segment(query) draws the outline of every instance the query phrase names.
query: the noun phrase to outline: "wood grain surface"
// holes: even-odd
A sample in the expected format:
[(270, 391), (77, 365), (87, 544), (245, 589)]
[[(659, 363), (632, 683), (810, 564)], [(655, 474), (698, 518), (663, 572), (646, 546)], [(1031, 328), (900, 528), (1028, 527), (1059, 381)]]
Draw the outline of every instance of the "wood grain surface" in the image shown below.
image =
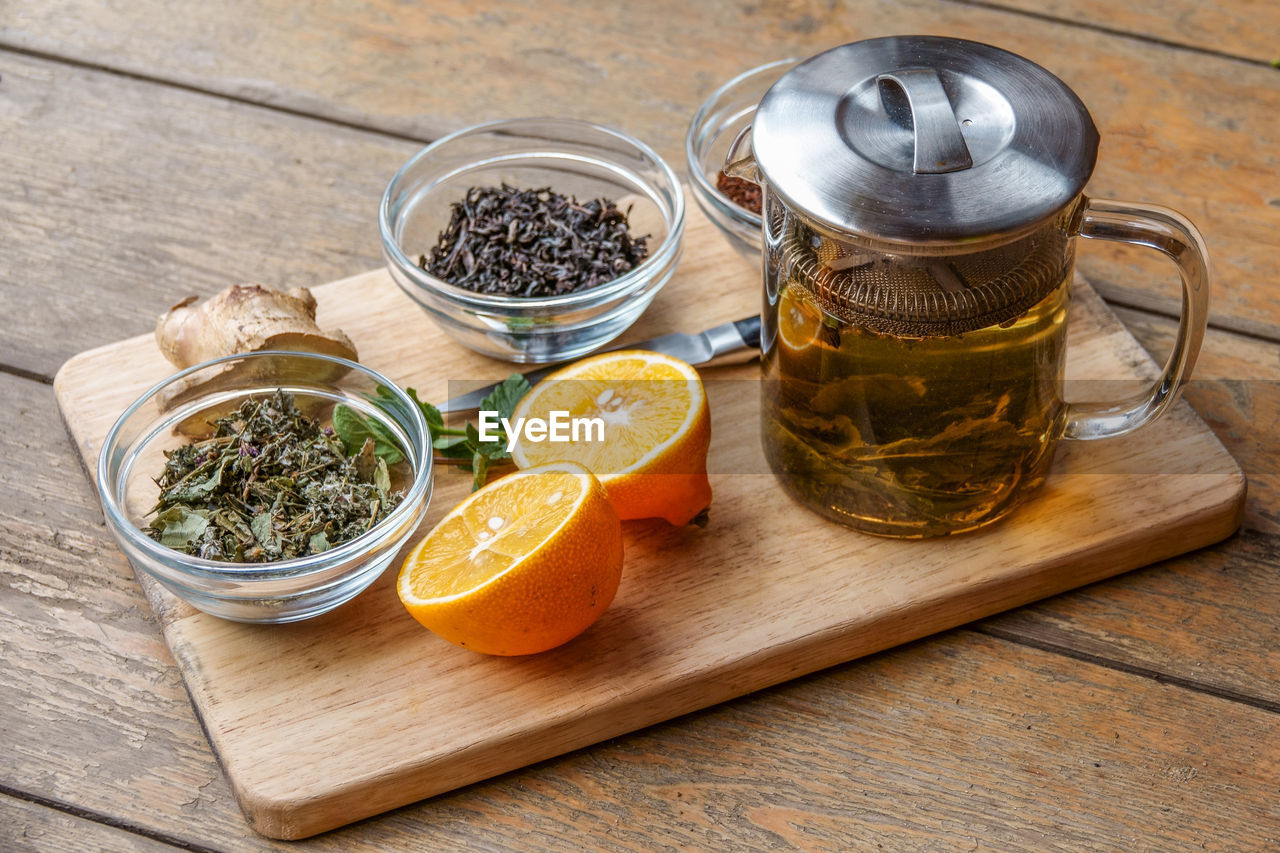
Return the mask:
[[(1280, 296), (1261, 283), (1280, 278), (1280, 126), (1280, 73), (1263, 64), (1193, 51), (1174, 51), (1166, 45), (977, 4), (922, 0), (889, 3), (786, 0), (692, 3), (670, 0), (602, 6), (564, 0), (536, 4), (506, 2), (478, 7), (454, 0), (423, 7), (390, 0), (331, 0), (302, 17), (293, 2), (194, 6), (182, 15), (166, 14), (165, 0), (143, 0), (109, 10), (77, 0), (21, 0), (0, 32), (0, 42), (150, 78), (159, 77), (208, 92), (423, 140), (483, 120), (521, 115), (573, 116), (619, 127), (650, 143), (678, 169), (684, 166), (683, 135), (696, 106), (718, 85), (740, 71), (787, 55), (806, 56), (840, 43), (883, 35), (922, 32), (993, 42), (1038, 61), (1078, 91), (1103, 133), (1098, 168), (1087, 190), (1093, 195), (1168, 205), (1185, 213), (1204, 230), (1215, 273), (1214, 321), (1237, 330), (1280, 336)], [(1150, 253), (1094, 245), (1081, 255), (1081, 269), (1107, 299), (1175, 316), (1179, 301), (1173, 270)], [(1234, 18), (1251, 22), (1263, 39), (1280, 30), (1276, 3), (1234, 7)], [(376, 159), (314, 173), (362, 182), (377, 177)], [(295, 153), (283, 137), (262, 155), (284, 164), (291, 153), (313, 163), (305, 138)], [(269, 169), (259, 211), (289, 218), (271, 206), (270, 185), (284, 177)], [(1170, 18), (1158, 4), (1140, 4), (1129, 20)], [(368, 218), (369, 204), (353, 196), (333, 210)], [(231, 138), (226, 148), (257, 169), (243, 142)], [(137, 159), (123, 152), (106, 157), (128, 172)], [(164, 111), (180, 134), (187, 120), (180, 111)], [(31, 142), (41, 154), (49, 150), (42, 134)], [(233, 134), (214, 126), (214, 145)], [(171, 176), (180, 188), (188, 179), (177, 171)], [(108, 126), (129, 116), (118, 109)], [(138, 81), (114, 78), (112, 88)]]
[[(80, 456), (63, 436), (55, 398), (48, 387), (0, 373), (0, 394), (8, 404), (0, 409), (0, 450), (7, 462), (0, 470), (0, 568), (6, 583), (0, 586), (0, 641), (5, 665), (0, 670), (0, 733), (0, 786), (59, 806), (74, 814), (111, 815), (153, 835), (200, 842), (202, 834), (232, 846), (253, 841), (191, 708), (179, 671), (133, 574), (106, 530), (91, 481), (84, 473)], [(78, 833), (48, 833), (67, 849)]]
[[(949, 4), (802, 2), (620, 5), (580, 17), (571, 5), (498, 3), (443, 23), (465, 31), (457, 42), (427, 44), (413, 4), (382, 2), (163, 4), (12, 0), (1, 5), (0, 82), (0, 512), (0, 848), (42, 851), (100, 849), (314, 850), (737, 849), (1263, 850), (1277, 847), (1273, 804), (1280, 774), (1274, 750), (1277, 508), (1276, 310), (1265, 282), (1276, 279), (1275, 223), (1257, 203), (1277, 195), (1273, 167), (1276, 72), (1265, 74), (1280, 5), (1241, 0), (1213, 4), (1028, 0)], [(106, 532), (76, 451), (62, 436), (52, 392), (46, 383), (69, 354), (151, 328), (154, 315), (189, 292), (210, 293), (239, 279), (314, 285), (379, 264), (370, 217), (383, 177), (435, 131), (471, 121), (479, 110), (581, 112), (678, 150), (681, 118), (733, 70), (829, 44), (869, 23), (890, 32), (895, 21), (996, 42), (1007, 33), (1020, 49), (1069, 79), (1093, 109), (1110, 151), (1139, 166), (1149, 153), (1168, 176), (1138, 197), (1182, 208), (1207, 230), (1220, 295), (1249, 289), (1248, 306), (1215, 321), (1253, 334), (1210, 333), (1187, 398), (1250, 475), (1244, 534), (1213, 548), (1118, 577), (899, 651), (860, 660), (299, 843), (272, 842), (248, 830), (200, 727), (148, 604)], [(1171, 270), (1084, 247), (1081, 267), (1107, 297), (1145, 310), (1117, 312), (1158, 360), (1167, 352), (1175, 287)], [(1173, 94), (1143, 91), (1154, 73), (1174, 69)], [(1075, 23), (1034, 22), (999, 5)], [(1112, 735), (1120, 748), (1087, 755)], [(966, 690), (961, 737), (952, 727)], [(497, 83), (477, 97), (468, 80)]]
[[(0, 376), (0, 392), (15, 405), (0, 411), (0, 449), (12, 465), (0, 471), (0, 490), (37, 509), (0, 525), (0, 559), (12, 587), (1, 608), (0, 647), (17, 650), (0, 686), (12, 700), (0, 706), (0, 731), (23, 731), (24, 737), (0, 740), (0, 779), (8, 789), (35, 790), (82, 813), (130, 815), (131, 826), (219, 849), (257, 849), (275, 845), (249, 833), (193, 716), (177, 671), (127, 567), (101, 527), (95, 500), (70, 447), (33, 440), (59, 417), (51, 394), (33, 384)], [(444, 849), (475, 849), (477, 831), (493, 847), (518, 848), (532, 826), (542, 839), (561, 832), (549, 849), (571, 849), (584, 838), (600, 849), (650, 849), (670, 838), (706, 832), (711, 820), (717, 838), (746, 847), (755, 834), (749, 809), (722, 811), (740, 797), (786, 789), (796, 817), (825, 821), (828, 832), (848, 834), (854, 826), (896, 837), (888, 804), (907, 795), (906, 780), (927, 772), (914, 728), (886, 734), (879, 751), (842, 771), (849, 791), (875, 790), (885, 804), (880, 813), (813, 810), (833, 796), (847, 800), (806, 763), (840, 761), (861, 739), (839, 734), (853, 684), (862, 692), (861, 715), (903, 711), (873, 658), (711, 711), (715, 726), (696, 715), (313, 839), (304, 846), (345, 851), (416, 845), (427, 833)], [(1247, 694), (1274, 683), (1270, 648), (1243, 654), (1232, 622), (1241, 617), (1272, 626), (1280, 601), (1267, 565), (1250, 574), (1191, 557), (1143, 570), (1044, 602), (1056, 627), (1073, 624), (1057, 655), (997, 643), (975, 659), (973, 633), (949, 632), (926, 666), (908, 648), (894, 677), (919, 697), (920, 713), (948, 713), (927, 697), (930, 684), (968, 684), (993, 679), (1004, 690), (1034, 689), (1040, 703), (1062, 709), (1042, 726), (1066, 739), (1070, 726), (1091, 726), (1098, 705), (1085, 706), (1073, 680), (1059, 678), (1060, 655), (1083, 645), (1095, 655), (1091, 664), (1066, 663), (1072, 672), (1087, 673), (1098, 664), (1188, 675), (1192, 694), (1135, 676), (1089, 702), (1131, 702), (1134, 690), (1148, 690), (1144, 703), (1176, 704), (1190, 731), (1195, 694), (1212, 689), (1225, 663), (1240, 673), (1234, 687)], [(974, 749), (962, 749), (947, 785), (977, 785), (992, 802), (1022, 786), (1002, 772), (1007, 750), (1026, 762), (1056, 760), (1038, 747), (1033, 736), (994, 712), (969, 716)], [(733, 723), (735, 713), (750, 716), (751, 738), (792, 756), (784, 767), (728, 787), (724, 783), (749, 765)], [(964, 800), (913, 812), (913, 829), (949, 841), (968, 821)], [(1167, 800), (1186, 782), (1115, 762), (1110, 767)], [(1104, 793), (1069, 803), (1071, 813), (1106, 813), (1109, 826), (1135, 834)], [(1140, 585), (1142, 598), (1166, 602), (1136, 616), (1133, 607), (1109, 607), (1109, 586)], [(1218, 823), (1210, 813), (1185, 809), (1170, 818), (1187, 834), (1211, 839)], [(1200, 367), (1211, 375), (1223, 369), (1217, 354), (1248, 348), (1249, 340), (1213, 335)], [(594, 802), (615, 795), (630, 805), (581, 811), (575, 794)], [(790, 723), (806, 707), (823, 723), (796, 730)], [(1238, 709), (1215, 719), (1214, 732), (1236, 725)], [(42, 607), (19, 606), (32, 588), (44, 591)], [(50, 488), (35, 475), (50, 468), (62, 488)], [(1169, 583), (1168, 567), (1180, 565), (1187, 582)], [(91, 539), (66, 535), (82, 525), (99, 532)], [(1217, 408), (1210, 420), (1228, 422), (1234, 413)], [(1199, 649), (1216, 645), (1223, 654), (1206, 660)], [(1008, 656), (1030, 661), (1015, 671), (1008, 669)], [(1018, 627), (1037, 627), (1039, 607)], [(1040, 849), (1033, 839), (1003, 849)], [(770, 737), (770, 728), (785, 719), (786, 733)], [(1125, 733), (1136, 741), (1146, 736), (1139, 728)], [(682, 805), (697, 795), (697, 809)]]
[[(1218, 549), (1167, 561), (1148, 572), (1141, 571), (982, 622), (979, 631), (1126, 669), (1280, 712), (1280, 662), (1275, 655), (1280, 629), (1267, 611), (1280, 603), (1280, 581), (1274, 568), (1280, 555), (1275, 537), (1245, 533)], [(1172, 626), (1196, 624), (1194, 632), (1172, 631)]]
[[(50, 380), (59, 365), (76, 352), (154, 328), (155, 317), (190, 293), (211, 294), (231, 284), (250, 280), (281, 287), (318, 284), (380, 264), (375, 210), (387, 179), (418, 146), (398, 140), (94, 71), (8, 54), (0, 71), (0, 129), (7, 168), (0, 169), (0, 301), (9, 319), (0, 331), (0, 348), (12, 369)], [(157, 179), (165, 188), (161, 198), (146, 190)]]
[[(1277, 476), (1280, 442), (1280, 343), (1221, 332), (1210, 332), (1194, 380), (1184, 388), (1184, 397), (1200, 412), (1245, 471), (1250, 482), (1243, 523), (1247, 532), (1214, 549), (1169, 561), (1150, 571), (1139, 571), (984, 622), (983, 631), (1159, 677), (1276, 710), (1280, 709), (1280, 668), (1274, 651), (1280, 641), (1280, 627), (1270, 614), (1280, 612), (1280, 578), (1274, 568), (1280, 558), (1275, 534), (1280, 533), (1280, 480)], [(1172, 344), (1175, 325), (1164, 319), (1122, 308), (1117, 314), (1154, 357), (1160, 357)], [(1193, 632), (1174, 627), (1195, 625)]]
[[(846, 531), (796, 507), (775, 486), (758, 449), (758, 367), (744, 365), (708, 371), (713, 417), (713, 523), (706, 531), (679, 530), (658, 522), (628, 525), (627, 578), (616, 602), (591, 632), (563, 649), (515, 662), (479, 656), (429, 637), (398, 606), (390, 572), (350, 606), (302, 625), (267, 628), (233, 624), (200, 614), (145, 582), (198, 710), (252, 826), (271, 837), (303, 837), (809, 672), (1217, 541), (1236, 529), (1245, 483), (1234, 461), (1186, 406), (1133, 438), (1062, 447), (1042, 495), (1007, 523), (970, 536), (923, 542), (893, 542)], [(344, 328), (371, 366), (437, 400), (448, 396), (449, 380), (497, 379), (511, 369), (452, 345), (393, 284), (383, 270), (315, 289), (320, 324)], [(683, 263), (632, 337), (651, 329), (693, 331), (751, 313), (756, 301), (754, 274), (695, 210), (689, 217)], [(67, 424), (91, 466), (109, 424), (134, 396), (170, 372), (149, 335), (79, 355), (62, 368), (54, 384)], [(1069, 378), (1123, 379), (1152, 374), (1151, 362), (1085, 284), (1078, 283), (1069, 336)], [(429, 524), (466, 494), (468, 477), (448, 469), (438, 472)]]
[(172, 845), (26, 801), (10, 798), (0, 798), (0, 849), (16, 851), (51, 849), (56, 845), (61, 845), (66, 838), (75, 837), (83, 850), (92, 850), (98, 853), (162, 853), (178, 849)]
[(1254, 61), (1259, 64), (1270, 65), (1280, 59), (1280, 47), (1275, 34), (1280, 31), (1280, 7), (1270, 0), (1235, 0), (1229, 3), (1205, 3), (1198, 0), (1159, 0), (1117, 4), (1102, 0), (995, 0), (982, 5), (1017, 10), (1040, 17), (1054, 18), (1087, 26)]

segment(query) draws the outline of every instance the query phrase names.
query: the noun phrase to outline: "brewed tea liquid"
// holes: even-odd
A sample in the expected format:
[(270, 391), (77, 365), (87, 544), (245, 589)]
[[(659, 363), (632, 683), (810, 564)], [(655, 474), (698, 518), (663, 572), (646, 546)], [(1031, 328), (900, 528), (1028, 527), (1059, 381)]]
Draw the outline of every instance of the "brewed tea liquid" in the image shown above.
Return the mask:
[(1008, 323), (951, 336), (903, 338), (860, 329), (823, 311), (801, 283), (784, 279), (779, 290), (777, 311), (764, 311), (764, 444), (771, 466), (792, 495), (824, 515), (870, 533), (911, 538), (966, 531), (1004, 516), (1044, 480), (1063, 424), (1062, 375), (1070, 269), (1063, 280), (1025, 314)]

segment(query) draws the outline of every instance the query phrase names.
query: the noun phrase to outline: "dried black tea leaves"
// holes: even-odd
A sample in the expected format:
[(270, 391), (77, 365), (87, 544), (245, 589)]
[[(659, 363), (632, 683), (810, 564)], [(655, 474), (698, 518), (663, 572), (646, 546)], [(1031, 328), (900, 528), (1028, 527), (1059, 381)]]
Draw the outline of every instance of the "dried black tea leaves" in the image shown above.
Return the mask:
[(320, 552), (361, 535), (387, 516), (403, 498), (402, 492), (393, 492), (386, 459), (374, 453), (374, 439), (367, 439), (359, 452), (349, 457), (340, 436), (299, 412), (292, 395), (278, 389), (271, 397), (247, 399), (233, 414), (214, 420), (211, 436), (167, 452), (164, 470), (156, 481), (162, 491), (145, 534), (165, 545), (194, 556), (217, 561), (255, 563), (292, 559)]
[(639, 265), (648, 255), (647, 236), (631, 237), (627, 215), (608, 199), (595, 199), (581, 203), (547, 189), (521, 190), (504, 184), (500, 187), (471, 187), (462, 200), (453, 204), (450, 222), (429, 253), (419, 257), (419, 266), (428, 273), (451, 284), (479, 293), (526, 297), (554, 296), (588, 289), (617, 278)]

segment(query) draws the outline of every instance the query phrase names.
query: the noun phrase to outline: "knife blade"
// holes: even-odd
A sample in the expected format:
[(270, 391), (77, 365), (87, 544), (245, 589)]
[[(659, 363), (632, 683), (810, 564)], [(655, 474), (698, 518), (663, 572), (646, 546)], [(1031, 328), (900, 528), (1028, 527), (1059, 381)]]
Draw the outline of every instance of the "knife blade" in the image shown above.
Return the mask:
[[(681, 359), (693, 365), (705, 364), (723, 355), (747, 349), (758, 349), (760, 345), (760, 316), (751, 317), (718, 325), (697, 334), (671, 333), (646, 340), (617, 346), (605, 351), (614, 351), (624, 349), (639, 349), (655, 351)], [(495, 382), (454, 397), (437, 408), (443, 415), (476, 409), (484, 399), (501, 382)], [(566, 364), (559, 363), (525, 373), (525, 379), (532, 385)]]

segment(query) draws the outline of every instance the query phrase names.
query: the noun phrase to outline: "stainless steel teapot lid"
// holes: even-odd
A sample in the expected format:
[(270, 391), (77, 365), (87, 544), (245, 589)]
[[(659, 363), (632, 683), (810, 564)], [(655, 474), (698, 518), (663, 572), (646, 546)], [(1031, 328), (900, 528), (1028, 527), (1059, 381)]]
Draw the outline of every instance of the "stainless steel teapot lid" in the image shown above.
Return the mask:
[(769, 185), (792, 209), (834, 230), (895, 243), (936, 245), (1012, 235), (1046, 220), (1080, 194), (1094, 167), (1099, 134), (1082, 102), (1062, 81), (1038, 65), (1005, 50), (972, 41), (930, 36), (895, 36), (847, 44), (815, 56), (789, 71), (766, 94), (753, 117), (752, 147), (758, 169)]

